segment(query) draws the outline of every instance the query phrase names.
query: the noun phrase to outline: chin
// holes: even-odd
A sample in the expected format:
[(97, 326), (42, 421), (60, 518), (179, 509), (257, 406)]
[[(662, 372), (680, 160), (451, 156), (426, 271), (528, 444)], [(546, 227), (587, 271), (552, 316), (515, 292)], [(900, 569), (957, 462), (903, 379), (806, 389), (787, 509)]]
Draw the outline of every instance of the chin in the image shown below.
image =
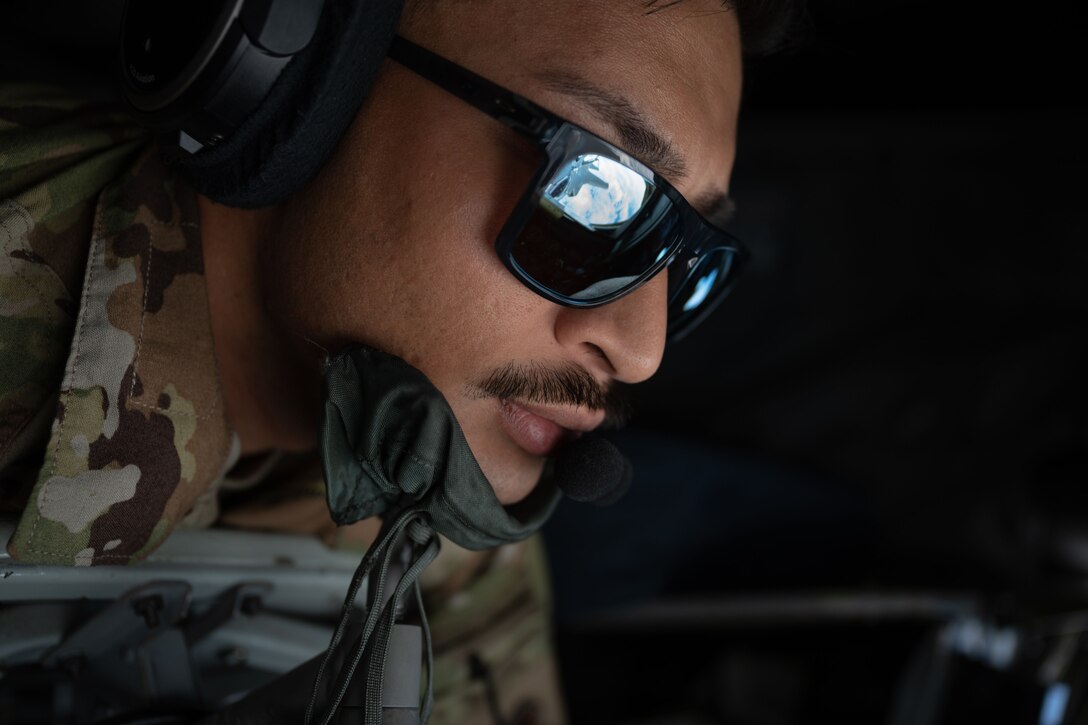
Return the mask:
[(544, 468), (544, 459), (533, 459), (532, 463), (519, 462), (520, 465), (512, 464), (486, 465), (481, 461), (481, 468), (492, 487), (499, 501), (504, 505), (511, 505), (519, 502), (525, 498), (534, 490), (540, 479)]

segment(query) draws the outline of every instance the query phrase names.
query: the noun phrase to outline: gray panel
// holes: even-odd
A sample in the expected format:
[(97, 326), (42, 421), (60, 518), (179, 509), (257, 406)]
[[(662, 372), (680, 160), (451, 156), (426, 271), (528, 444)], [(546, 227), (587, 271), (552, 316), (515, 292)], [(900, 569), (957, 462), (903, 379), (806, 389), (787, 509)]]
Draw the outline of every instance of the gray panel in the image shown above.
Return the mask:
[[(265, 608), (288, 613), (320, 617), (335, 617), (339, 614), (350, 579), (361, 558), (361, 554), (331, 550), (314, 537), (210, 529), (190, 530), (177, 530), (149, 559), (134, 565), (82, 567), (45, 566), (16, 562), (4, 551), (0, 552), (0, 602), (37, 601), (61, 601), (81, 598), (111, 600), (140, 585), (155, 580), (180, 580), (191, 584), (194, 600), (208, 599), (242, 581), (262, 581), (272, 584), (272, 590), (264, 600)], [(0, 522), (0, 541), (7, 542), (14, 529), (13, 522)], [(360, 592), (365, 598), (365, 585)]]

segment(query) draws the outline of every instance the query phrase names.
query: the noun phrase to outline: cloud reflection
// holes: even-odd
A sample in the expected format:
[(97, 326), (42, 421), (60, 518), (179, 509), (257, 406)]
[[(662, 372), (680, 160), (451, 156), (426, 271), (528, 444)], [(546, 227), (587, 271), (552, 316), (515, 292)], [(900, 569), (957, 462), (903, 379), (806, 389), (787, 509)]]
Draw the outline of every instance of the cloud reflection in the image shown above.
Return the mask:
[(635, 171), (612, 159), (594, 154), (582, 154), (566, 164), (559, 170), (545, 189), (545, 198), (560, 209), (566, 216), (589, 228), (623, 224), (637, 215), (652, 191), (652, 184)]

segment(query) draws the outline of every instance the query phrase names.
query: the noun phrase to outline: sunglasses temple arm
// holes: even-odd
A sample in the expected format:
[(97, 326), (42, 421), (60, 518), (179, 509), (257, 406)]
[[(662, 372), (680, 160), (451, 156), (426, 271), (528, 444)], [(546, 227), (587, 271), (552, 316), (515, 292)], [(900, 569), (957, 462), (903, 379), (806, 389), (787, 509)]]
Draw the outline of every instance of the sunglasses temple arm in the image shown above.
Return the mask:
[(400, 36), (395, 36), (389, 51), (388, 57), (490, 116), (496, 119), (540, 145), (546, 145), (564, 123), (561, 119), (530, 101)]

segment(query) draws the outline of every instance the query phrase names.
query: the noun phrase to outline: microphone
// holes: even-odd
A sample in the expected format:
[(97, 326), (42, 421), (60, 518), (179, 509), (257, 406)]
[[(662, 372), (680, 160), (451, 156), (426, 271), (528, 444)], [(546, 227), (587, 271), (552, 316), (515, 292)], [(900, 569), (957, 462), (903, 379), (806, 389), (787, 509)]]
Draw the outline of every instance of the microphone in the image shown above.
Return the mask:
[(632, 465), (614, 445), (599, 435), (587, 434), (565, 445), (557, 452), (553, 466), (553, 480), (561, 491), (572, 500), (593, 503), (600, 506), (608, 506), (619, 500), (629, 489), (632, 478)]

